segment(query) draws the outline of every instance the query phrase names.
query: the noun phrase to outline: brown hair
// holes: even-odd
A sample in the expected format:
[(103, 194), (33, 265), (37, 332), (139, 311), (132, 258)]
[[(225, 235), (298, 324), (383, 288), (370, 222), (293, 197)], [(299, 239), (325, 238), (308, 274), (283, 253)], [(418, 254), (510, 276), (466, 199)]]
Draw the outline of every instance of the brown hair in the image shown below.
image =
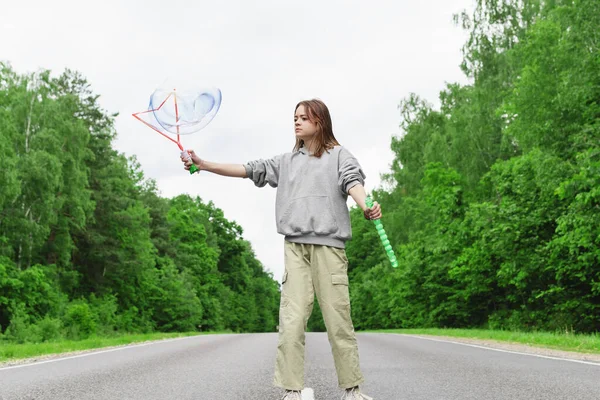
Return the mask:
[[(310, 100), (305, 100), (298, 103), (295, 108), (295, 112), (300, 106), (304, 106), (310, 121), (316, 125), (317, 129), (315, 140), (316, 140), (317, 145), (313, 154), (315, 157), (320, 158), (324, 152), (332, 149), (336, 145), (340, 145), (333, 133), (331, 118), (327, 107), (321, 100), (315, 99)], [(298, 151), (304, 144), (304, 140), (297, 138), (293, 151)]]

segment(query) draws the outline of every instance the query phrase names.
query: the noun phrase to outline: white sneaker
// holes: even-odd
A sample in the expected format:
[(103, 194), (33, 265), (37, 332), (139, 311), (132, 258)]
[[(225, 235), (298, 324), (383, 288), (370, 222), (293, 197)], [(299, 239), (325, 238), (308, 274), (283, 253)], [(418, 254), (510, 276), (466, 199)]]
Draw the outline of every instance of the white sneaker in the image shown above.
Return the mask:
[(373, 400), (373, 398), (366, 395), (360, 392), (360, 390), (358, 386), (355, 387), (350, 389), (346, 389), (346, 393), (342, 396), (341, 400)]
[(314, 395), (314, 390), (311, 388), (306, 388), (302, 390), (301, 395), (302, 400), (315, 400)]
[(286, 390), (286, 391), (282, 399), (280, 400), (302, 400), (302, 396), (301, 391), (290, 390)]

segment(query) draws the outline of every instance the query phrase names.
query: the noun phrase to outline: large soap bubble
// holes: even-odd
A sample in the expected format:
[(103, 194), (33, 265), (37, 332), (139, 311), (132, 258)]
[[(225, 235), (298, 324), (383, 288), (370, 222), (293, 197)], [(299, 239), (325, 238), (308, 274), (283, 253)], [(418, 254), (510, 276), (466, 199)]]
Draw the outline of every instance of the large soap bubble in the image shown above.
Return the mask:
[[(182, 85), (164, 84), (152, 93), (148, 109), (144, 111), (133, 113), (132, 116), (177, 145), (181, 151), (180, 155), (186, 159), (191, 157), (189, 153), (185, 151), (179, 136), (194, 133), (208, 125), (217, 113), (221, 103), (221, 91), (217, 88), (204, 88)], [(190, 174), (200, 170), (193, 164), (189, 170)], [(177, 135), (174, 138), (169, 134)]]
[(185, 87), (170, 87), (162, 86), (154, 91), (151, 96), (148, 110), (152, 112), (157, 123), (166, 131), (173, 134), (179, 134), (184, 135), (193, 133), (203, 128), (208, 125), (217, 113), (220, 106), (222, 97), (221, 92), (218, 88)]

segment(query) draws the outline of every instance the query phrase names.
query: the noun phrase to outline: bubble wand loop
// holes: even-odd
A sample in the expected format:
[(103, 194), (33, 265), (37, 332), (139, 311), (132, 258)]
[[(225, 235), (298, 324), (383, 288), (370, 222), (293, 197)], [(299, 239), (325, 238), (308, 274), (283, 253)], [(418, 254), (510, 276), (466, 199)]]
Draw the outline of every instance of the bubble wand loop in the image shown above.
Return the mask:
[[(376, 228), (387, 255), (391, 263), (392, 267), (396, 268), (398, 267), (398, 263), (392, 247), (389, 241), (382, 224), (379, 218), (373, 221)], [(374, 204), (371, 196), (367, 196), (365, 202), (368, 207), (372, 208)]]
[[(185, 152), (180, 140), (179, 129), (179, 125), (177, 125), (177, 140), (175, 140), (161, 131), (151, 124), (142, 119), (139, 115), (149, 113), (153, 113), (160, 110), (170, 97), (173, 96), (174, 101), (175, 105), (176, 115), (177, 122), (179, 119), (177, 101), (174, 89), (163, 101), (156, 109), (152, 108), (148, 110), (140, 112), (134, 113), (131, 115), (144, 124), (160, 134), (177, 145), (181, 151), (181, 155), (187, 154), (187, 160), (192, 157), (189, 153)], [(199, 170), (193, 163), (189, 170), (190, 174), (192, 174)]]
[[(151, 95), (149, 108), (144, 111), (131, 114), (135, 118), (177, 145), (181, 151), (181, 156), (187, 161), (191, 159), (191, 154), (185, 151), (181, 143), (180, 135), (189, 134), (200, 130), (210, 122), (218, 111), (221, 101), (221, 91), (216, 88), (207, 88), (200, 90), (178, 92), (174, 89), (159, 88)], [(198, 167), (192, 163), (189, 169), (190, 174), (199, 171)], [(167, 134), (168, 133), (176, 136), (176, 140)]]

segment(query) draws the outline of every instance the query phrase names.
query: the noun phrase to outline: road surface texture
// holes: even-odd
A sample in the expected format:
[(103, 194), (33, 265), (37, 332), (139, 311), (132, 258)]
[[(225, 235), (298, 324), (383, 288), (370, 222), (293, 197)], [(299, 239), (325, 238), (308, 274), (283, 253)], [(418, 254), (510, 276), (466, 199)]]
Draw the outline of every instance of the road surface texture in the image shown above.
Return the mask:
[[(280, 400), (282, 390), (272, 386), (277, 333), (257, 334), (206, 335), (134, 345), (0, 368), (0, 400), (6, 400), (229, 400)], [(358, 333), (362, 369), (366, 379), (362, 390), (376, 400), (498, 400), (502, 399), (521, 400), (549, 399), (556, 400), (600, 400), (600, 362), (562, 359), (524, 354), (408, 335), (369, 333)], [(338, 388), (330, 347), (325, 333), (308, 333), (306, 343), (306, 386), (314, 390), (315, 400), (339, 400), (342, 393)]]

